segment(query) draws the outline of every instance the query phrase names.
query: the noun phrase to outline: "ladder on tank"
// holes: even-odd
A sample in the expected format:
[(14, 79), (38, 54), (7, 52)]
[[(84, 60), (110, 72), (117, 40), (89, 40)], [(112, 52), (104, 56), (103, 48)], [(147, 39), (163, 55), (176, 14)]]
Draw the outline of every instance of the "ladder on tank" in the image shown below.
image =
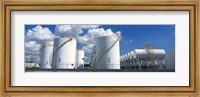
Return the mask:
[(97, 55), (94, 60), (95, 60), (94, 64), (98, 63), (103, 56), (104, 55), (111, 49), (112, 49), (112, 48), (120, 39), (120, 35), (118, 34), (115, 35), (117, 36), (116, 40), (115, 40), (111, 42), (102, 49), (98, 55), (97, 53)]
[(41, 52), (46, 46), (42, 46), (39, 51)]

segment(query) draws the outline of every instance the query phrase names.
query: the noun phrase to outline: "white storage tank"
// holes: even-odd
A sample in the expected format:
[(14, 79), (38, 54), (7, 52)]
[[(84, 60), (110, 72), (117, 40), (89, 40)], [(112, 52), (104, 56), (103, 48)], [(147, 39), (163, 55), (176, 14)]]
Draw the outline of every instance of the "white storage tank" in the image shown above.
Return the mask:
[(128, 54), (125, 54), (124, 57), (125, 61), (129, 60), (128, 59)]
[[(125, 59), (124, 60), (124, 56), (123, 54), (121, 61), (123, 63), (124, 63)], [(123, 65), (124, 64), (122, 64), (122, 65)]]
[(73, 37), (66, 37), (62, 38), (55, 38), (54, 41), (54, 45), (52, 57), (52, 67), (55, 69), (73, 69), (75, 68), (76, 54), (76, 39)]
[(125, 55), (123, 55), (122, 60), (124, 63), (125, 59)]
[(39, 68), (42, 69), (51, 69), (51, 60), (49, 60), (50, 55), (51, 57), (51, 52), (53, 49), (53, 45), (46, 43), (48, 44), (43, 44), (42, 48), (39, 50), (41, 51), (40, 56), (40, 64)]
[(96, 61), (97, 69), (120, 69), (120, 54), (119, 50), (120, 52), (119, 45), (120, 35), (118, 34), (113, 34), (115, 35), (106, 36), (98, 37), (96, 40), (96, 59), (95, 57)]
[(82, 50), (77, 50), (76, 53), (76, 68), (79, 69), (84, 69), (84, 51)]
[(132, 60), (133, 58), (133, 51), (131, 51), (130, 54), (129, 59)]
[(160, 59), (164, 59), (166, 55), (166, 53), (164, 49), (150, 49), (149, 52), (151, 53), (150, 58)]
[(157, 59), (164, 59), (166, 54), (165, 50), (161, 49), (148, 49), (150, 50), (146, 49), (135, 49), (133, 52), (133, 58), (136, 59), (148, 59), (152, 58)]
[(123, 60), (123, 56), (120, 57), (120, 62), (124, 61)]
[(128, 54), (127, 52), (127, 59), (130, 60), (131, 56), (131, 55), (130, 51)]

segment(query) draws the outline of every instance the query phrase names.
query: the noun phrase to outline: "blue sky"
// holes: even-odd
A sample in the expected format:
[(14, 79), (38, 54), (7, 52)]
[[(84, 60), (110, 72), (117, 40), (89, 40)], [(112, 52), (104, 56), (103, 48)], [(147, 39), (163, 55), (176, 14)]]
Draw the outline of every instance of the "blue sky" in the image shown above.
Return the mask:
[[(120, 49), (120, 55), (122, 55), (136, 48), (139, 48), (143, 46), (149, 44), (151, 44), (155, 47), (153, 48), (163, 49), (167, 51), (170, 51), (175, 50), (175, 25), (101, 25), (96, 28), (111, 29), (113, 33), (114, 32), (120, 31), (121, 32)], [(39, 25), (42, 26), (43, 28), (47, 27), (54, 35), (56, 26), (54, 25)], [(25, 33), (29, 32), (27, 31), (34, 28), (38, 25), (25, 25)], [(80, 34), (78, 35), (81, 36), (87, 34), (88, 30), (89, 29), (82, 29), (83, 32)], [(81, 49), (82, 47), (86, 45), (87, 44), (79, 43), (78, 41), (77, 46), (77, 48)], [(91, 54), (90, 53), (86, 53), (86, 55), (88, 58), (89, 59), (91, 58)]]
[(103, 28), (111, 28), (115, 33), (115, 31), (119, 31), (123, 32), (121, 34), (122, 38), (120, 42), (120, 53), (123, 54), (124, 54), (136, 48), (138, 48), (148, 44), (152, 44), (154, 47), (155, 48), (161, 48), (166, 50), (167, 51), (175, 50), (175, 25), (118, 25), (113, 26), (105, 25), (107, 26), (103, 26)]

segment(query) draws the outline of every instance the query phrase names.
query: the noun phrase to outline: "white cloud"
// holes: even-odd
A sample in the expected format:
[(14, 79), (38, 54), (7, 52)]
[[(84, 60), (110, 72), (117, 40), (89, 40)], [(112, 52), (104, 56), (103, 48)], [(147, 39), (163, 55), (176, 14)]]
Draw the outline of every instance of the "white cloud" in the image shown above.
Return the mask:
[(37, 62), (38, 63), (40, 59), (39, 55), (40, 53), (40, 51), (39, 51), (41, 47), (41, 44), (40, 44), (35, 41), (26, 41), (25, 44), (25, 59), (29, 61), (31, 60)]
[(91, 36), (87, 34), (84, 34), (86, 35), (80, 36), (77, 38), (79, 43), (86, 44), (95, 44), (95, 37), (93, 36)]
[(87, 53), (92, 53), (93, 48), (94, 44), (87, 44), (87, 45), (82, 47), (82, 50), (86, 52)]
[(81, 28), (85, 29), (96, 28), (100, 26), (101, 25), (81, 25)]
[(39, 63), (40, 59), (40, 57), (36, 55), (26, 55), (25, 58), (27, 62), (32, 62), (30, 61), (37, 63)]
[[(95, 44), (95, 40), (97, 37), (106, 36), (113, 35), (114, 33), (111, 29), (106, 29), (106, 30), (103, 28), (97, 28), (93, 29), (89, 29), (87, 33), (88, 34), (82, 35), (84, 36), (79, 36), (78, 39), (79, 42), (83, 44)], [(118, 31), (116, 33), (120, 33), (118, 34), (122, 33)]]
[[(26, 38), (25, 45), (25, 57), (27, 60), (33, 57), (36, 62), (39, 62), (39, 51), (43, 43), (47, 43), (53, 44), (53, 41), (55, 37), (65, 36), (67, 35), (76, 37), (78, 42), (82, 44), (86, 44), (81, 49), (85, 51), (87, 53), (92, 53), (93, 47), (95, 45), (96, 41), (95, 41), (97, 37), (113, 35), (113, 34), (117, 33), (121, 34), (121, 32), (117, 31), (118, 32), (114, 32), (110, 29), (99, 28), (98, 29), (99, 25), (56, 25), (54, 35), (50, 29), (46, 27), (44, 29), (43, 27), (39, 25), (32, 29), (29, 29), (26, 33), (25, 40)], [(85, 35), (80, 36), (85, 30), (82, 29), (86, 29), (88, 30)]]
[(89, 28), (88, 33), (90, 36), (94, 36), (96, 38), (97, 37), (106, 36), (113, 35), (114, 31), (113, 33), (111, 29), (108, 29), (104, 30), (104, 28), (97, 28), (95, 29), (90, 29)]
[(33, 29), (29, 29), (26, 33), (26, 36), (25, 37), (26, 41), (35, 41), (39, 43), (44, 43), (49, 41), (53, 41), (53, 40), (55, 36), (51, 31), (52, 30), (48, 30), (50, 29), (46, 27), (44, 29), (42, 26), (38, 25), (34, 28)]
[(25, 46), (26, 50), (32, 50), (36, 51), (40, 49), (41, 48), (41, 44), (40, 44), (35, 41), (27, 41), (26, 43), (25, 41)]
[(55, 31), (55, 35), (64, 37), (65, 36), (71, 36), (75, 37), (80, 36), (78, 35), (83, 33), (83, 31), (82, 29), (86, 29), (95, 28), (99, 26), (100, 25), (56, 25)]
[(91, 28), (93, 29), (89, 29), (87, 33), (85, 35), (81, 36), (78, 37), (78, 41), (79, 43), (86, 44), (86, 46), (83, 46), (82, 49), (83, 50), (88, 53), (91, 53), (94, 45), (95, 45), (96, 42), (96, 38), (103, 36), (107, 36), (112, 35), (116, 33), (121, 34), (121, 32), (117, 31), (118, 32), (114, 32), (110, 29), (106, 29), (106, 30), (103, 28)]
[(42, 44), (47, 43), (53, 44), (53, 41), (55, 37), (58, 37), (54, 35), (51, 30), (48, 29), (50, 28), (45, 27), (43, 28), (42, 26), (38, 25), (32, 29), (30, 29), (26, 32), (25, 37), (25, 58), (26, 60), (30, 60), (30, 58), (34, 59), (32, 60), (38, 63), (40, 59), (40, 55), (39, 57), (40, 52), (41, 51), (39, 51), (42, 45)]
[(64, 36), (62, 37), (67, 36), (74, 36), (75, 37), (84, 32), (82, 31), (80, 26), (74, 25), (56, 25), (55, 31), (55, 35), (60, 36)]

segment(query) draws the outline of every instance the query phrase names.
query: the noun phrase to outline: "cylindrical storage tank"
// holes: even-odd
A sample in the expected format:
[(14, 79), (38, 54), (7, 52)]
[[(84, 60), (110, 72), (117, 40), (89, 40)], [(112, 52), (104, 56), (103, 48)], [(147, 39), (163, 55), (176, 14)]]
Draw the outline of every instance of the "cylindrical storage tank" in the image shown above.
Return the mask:
[(148, 49), (150, 50), (144, 49), (135, 49), (133, 52), (133, 58), (136, 59), (152, 59), (150, 58), (159, 59), (164, 59), (164, 58), (166, 54), (165, 50), (161, 49)]
[(53, 49), (53, 45), (49, 44), (44, 44), (41, 49), (40, 52), (41, 50), (40, 57), (40, 64), (39, 68), (42, 69), (51, 69), (51, 60), (49, 60), (49, 58), (51, 55), (51, 53)]
[(125, 55), (123, 55), (123, 63), (125, 60)]
[(166, 55), (166, 53), (164, 49), (150, 49), (149, 52), (151, 53), (150, 58), (160, 59), (164, 59)]
[(121, 57), (121, 62), (123, 62), (123, 54)]
[(106, 36), (98, 37), (96, 40), (96, 59), (97, 69), (120, 69), (120, 54), (119, 50), (120, 52), (119, 43), (120, 35), (116, 34), (114, 35)]
[(77, 50), (76, 53), (76, 68), (79, 69), (84, 69), (84, 51), (82, 50)]
[(133, 58), (133, 51), (131, 51), (130, 54), (130, 56), (129, 57), (131, 61)]
[(125, 54), (124, 58), (126, 62), (128, 59), (128, 54)]
[(129, 53), (131, 52), (127, 53), (127, 59), (130, 60), (131, 58), (131, 53)]
[(148, 59), (149, 57), (149, 52), (145, 49), (137, 49), (133, 50), (133, 58), (136, 59)]
[(125, 61), (125, 55), (123, 55), (122, 59), (123, 65)]
[(66, 37), (62, 38), (55, 38), (54, 41), (54, 45), (52, 57), (52, 67), (55, 69), (73, 69), (75, 68), (76, 54), (76, 39), (72, 37)]

